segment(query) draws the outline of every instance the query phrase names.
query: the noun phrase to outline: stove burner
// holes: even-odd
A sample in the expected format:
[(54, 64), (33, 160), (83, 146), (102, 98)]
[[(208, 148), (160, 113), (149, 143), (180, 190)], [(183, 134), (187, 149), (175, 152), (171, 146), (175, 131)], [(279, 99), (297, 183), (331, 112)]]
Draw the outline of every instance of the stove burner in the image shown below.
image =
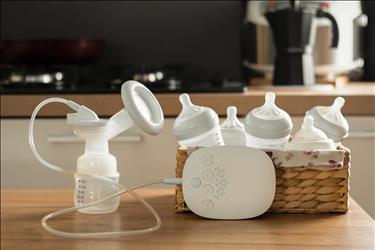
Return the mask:
[(175, 65), (169, 65), (161, 67), (146, 65), (142, 65), (138, 67), (132, 66), (128, 66), (124, 67), (120, 66), (112, 67), (88, 66), (68, 65), (26, 66), (0, 65), (0, 81), (1, 89), (3, 94), (49, 93), (117, 93), (124, 81), (131, 79), (136, 80), (144, 84), (152, 91), (156, 93), (206, 92), (242, 92), (244, 89), (244, 84), (239, 82), (231, 82), (218, 75), (214, 75), (211, 80), (189, 80), (185, 76), (181, 66)]

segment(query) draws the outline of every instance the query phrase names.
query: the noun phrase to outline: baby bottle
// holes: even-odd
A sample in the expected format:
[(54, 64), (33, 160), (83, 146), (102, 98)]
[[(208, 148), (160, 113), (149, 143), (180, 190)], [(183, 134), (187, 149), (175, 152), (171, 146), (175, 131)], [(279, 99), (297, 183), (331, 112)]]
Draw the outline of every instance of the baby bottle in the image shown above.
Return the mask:
[(219, 124), (219, 120), (218, 116), (215, 111), (210, 108), (206, 107), (198, 106), (191, 103), (190, 99), (188, 94), (185, 93), (180, 95), (179, 99), (182, 105), (182, 110), (176, 119), (173, 125), (173, 133), (176, 138), (181, 146), (185, 148), (190, 147), (204, 147), (220, 145), (224, 145), (224, 143)]
[(227, 118), (220, 126), (225, 145), (241, 145), (246, 146), (246, 140), (244, 128), (244, 125), (238, 120), (237, 115), (237, 108), (234, 106), (229, 106), (227, 109)]
[[(77, 170), (74, 177), (75, 183), (74, 202), (75, 206), (80, 206), (102, 199), (119, 191), (118, 186), (100, 177), (105, 177), (116, 183), (119, 181), (119, 174), (117, 171), (117, 162), (115, 156), (109, 153), (108, 146), (108, 139), (104, 132), (105, 126), (99, 122), (90, 126), (75, 126), (75, 133), (80, 137), (85, 139), (85, 153), (78, 158), (77, 163)], [(83, 213), (94, 214), (100, 214), (113, 212), (118, 208), (120, 201), (120, 197), (118, 196), (99, 203), (95, 205), (80, 209), (78, 210)], [(94, 175), (99, 177), (92, 177), (87, 175)]]
[(317, 106), (313, 108), (305, 114), (310, 115), (314, 118), (314, 125), (318, 128), (322, 130), (328, 137), (332, 139), (336, 142), (340, 142), (348, 136), (349, 126), (347, 121), (341, 113), (341, 109), (345, 103), (345, 99), (341, 97), (337, 97), (334, 102), (331, 106)]
[(267, 92), (265, 96), (265, 102), (262, 106), (255, 108), (249, 112), (245, 118), (245, 127), (247, 146), (263, 149), (282, 149), (287, 142), (288, 142), (293, 125), (290, 116), (283, 110), (277, 107), (275, 103), (275, 94), (272, 92)]
[(335, 150), (335, 144), (331, 138), (330, 140), (323, 131), (319, 129), (314, 126), (314, 118), (308, 114), (304, 119), (303, 123), (299, 131), (295, 135), (293, 139), (286, 145), (285, 149), (290, 150)]

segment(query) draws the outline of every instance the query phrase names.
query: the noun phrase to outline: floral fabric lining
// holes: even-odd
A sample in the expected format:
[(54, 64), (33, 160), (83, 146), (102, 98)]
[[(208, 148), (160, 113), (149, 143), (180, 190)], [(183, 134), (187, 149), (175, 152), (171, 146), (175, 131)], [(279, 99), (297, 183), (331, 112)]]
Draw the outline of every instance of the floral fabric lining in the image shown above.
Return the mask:
[(264, 150), (272, 160), (276, 167), (291, 167), (328, 168), (342, 168), (345, 154), (345, 150), (341, 149), (336, 150), (312, 151), (283, 150)]
[[(276, 167), (297, 167), (320, 168), (327, 168), (338, 169), (343, 167), (346, 149), (344, 148), (338, 148), (337, 150), (307, 151), (287, 150), (265, 149), (263, 150), (271, 159)], [(199, 148), (189, 148), (187, 151), (188, 155), (189, 155)]]

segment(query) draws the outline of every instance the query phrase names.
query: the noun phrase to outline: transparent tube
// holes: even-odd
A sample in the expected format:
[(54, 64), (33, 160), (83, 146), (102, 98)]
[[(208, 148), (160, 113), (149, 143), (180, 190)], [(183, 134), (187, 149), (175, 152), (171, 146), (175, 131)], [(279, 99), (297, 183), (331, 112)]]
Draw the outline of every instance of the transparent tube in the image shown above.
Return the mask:
[[(142, 234), (149, 233), (153, 232), (157, 230), (161, 227), (161, 221), (160, 217), (156, 211), (152, 207), (149, 203), (148, 203), (136, 193), (132, 191), (149, 185), (163, 183), (163, 179), (156, 179), (158, 180), (149, 181), (142, 184), (127, 188), (119, 184), (118, 185), (121, 191), (91, 203), (88, 203), (79, 207), (72, 207), (57, 211), (44, 216), (41, 220), (42, 225), (45, 230), (54, 235), (62, 237), (71, 238), (105, 238), (110, 237), (129, 236)], [(94, 206), (100, 203), (114, 198), (123, 194), (128, 192), (136, 199), (147, 209), (149, 210), (156, 220), (156, 224), (152, 227), (144, 229), (127, 231), (100, 232), (87, 232), (75, 233), (57, 230), (49, 226), (47, 223), (48, 220), (61, 215), (72, 212), (87, 208), (87, 207)], [(102, 180), (108, 180), (110, 179), (104, 178)], [(101, 178), (100, 176), (96, 178)]]
[[(95, 201), (84, 204), (80, 206), (76, 206), (57, 211), (47, 215), (42, 218), (41, 223), (45, 230), (54, 235), (69, 238), (97, 238), (110, 237), (127, 236), (148, 233), (158, 230), (161, 225), (161, 220), (159, 215), (152, 207), (152, 206), (136, 193), (133, 190), (149, 185), (161, 183), (164, 181), (161, 179), (151, 181), (129, 188), (119, 184), (115, 181), (109, 178), (101, 176), (88, 174), (79, 174), (80, 178), (95, 178), (106, 182), (117, 187), (120, 191)], [(89, 232), (75, 233), (57, 230), (51, 227), (47, 223), (48, 220), (57, 216), (71, 212), (88, 208), (117, 197), (128, 192), (136, 199), (154, 216), (156, 223), (153, 227), (138, 230), (106, 232), (97, 232), (93, 233)], [(76, 110), (81, 106), (69, 100), (58, 98), (50, 98), (41, 102), (34, 110), (30, 118), (28, 138), (31, 149), (34, 155), (39, 162), (45, 166), (55, 171), (69, 175), (75, 175), (75, 172), (66, 170), (60, 167), (45, 161), (40, 155), (35, 147), (34, 136), (33, 132), (35, 119), (37, 114), (41, 108), (50, 103), (56, 102), (65, 104)]]

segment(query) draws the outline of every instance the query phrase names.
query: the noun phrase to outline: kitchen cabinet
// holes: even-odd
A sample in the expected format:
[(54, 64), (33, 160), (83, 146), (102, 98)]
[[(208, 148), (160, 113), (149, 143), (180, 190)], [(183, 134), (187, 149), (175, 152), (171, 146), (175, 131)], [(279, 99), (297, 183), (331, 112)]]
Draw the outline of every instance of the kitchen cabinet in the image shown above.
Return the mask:
[(375, 117), (367, 117), (363, 118), (358, 118), (349, 120), (351, 127), (349, 137), (344, 142), (345, 146), (351, 149), (351, 160), (350, 193), (363, 208), (375, 219)]
[[(111, 140), (109, 144), (110, 152), (117, 157), (118, 169), (120, 173), (120, 181), (128, 186), (142, 182), (146, 180), (169, 177), (174, 177), (176, 142), (171, 132), (172, 119), (167, 119), (163, 131), (157, 136), (153, 136), (142, 132), (136, 128), (131, 129)], [(1, 169), (2, 173), (1, 178), (1, 186), (7, 188), (56, 188), (69, 187), (73, 185), (73, 177), (63, 175), (48, 169), (40, 164), (33, 155), (29, 146), (28, 139), (28, 131), (29, 119), (1, 119)], [(54, 164), (74, 171), (77, 158), (84, 153), (84, 143), (76, 138), (74, 134), (71, 126), (67, 125), (65, 119), (36, 119), (34, 133), (36, 146), (40, 154), (47, 160)]]
[[(110, 152), (117, 157), (119, 171), (121, 175), (120, 181), (128, 186), (147, 180), (175, 176), (175, 153), (177, 144), (171, 132), (173, 121), (172, 117), (165, 120), (165, 127), (159, 136), (147, 135), (135, 127), (110, 141)], [(37, 162), (30, 150), (27, 138), (29, 119), (1, 119), (1, 186), (5, 188), (54, 188), (71, 187), (73, 183), (73, 178), (47, 169)], [(374, 219), (375, 175), (375, 117), (357, 117), (347, 117), (351, 129), (349, 137), (344, 141), (344, 145), (351, 149), (351, 161), (350, 194)], [(35, 139), (37, 147), (43, 157), (55, 164), (74, 171), (77, 157), (83, 153), (84, 145), (73, 135), (71, 126), (67, 125), (65, 119), (38, 119), (35, 124)], [(302, 122), (303, 117), (293, 117), (294, 127), (294, 132), (299, 128)]]

